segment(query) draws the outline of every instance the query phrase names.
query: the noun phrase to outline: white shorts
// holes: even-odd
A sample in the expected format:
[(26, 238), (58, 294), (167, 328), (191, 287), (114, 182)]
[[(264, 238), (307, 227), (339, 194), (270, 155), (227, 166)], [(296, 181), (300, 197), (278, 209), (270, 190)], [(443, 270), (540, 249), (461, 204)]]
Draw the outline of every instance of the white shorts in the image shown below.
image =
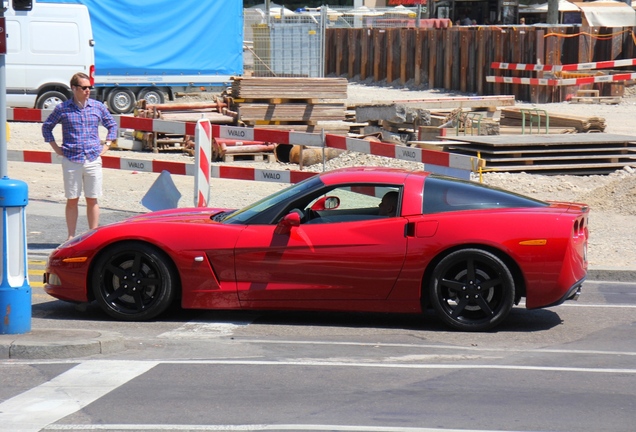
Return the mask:
[(62, 160), (62, 164), (65, 194), (66, 199), (75, 199), (80, 197), (82, 193), (83, 188), (85, 198), (97, 198), (101, 196), (102, 190), (102, 160), (100, 156), (92, 162), (78, 163), (73, 162), (64, 157)]

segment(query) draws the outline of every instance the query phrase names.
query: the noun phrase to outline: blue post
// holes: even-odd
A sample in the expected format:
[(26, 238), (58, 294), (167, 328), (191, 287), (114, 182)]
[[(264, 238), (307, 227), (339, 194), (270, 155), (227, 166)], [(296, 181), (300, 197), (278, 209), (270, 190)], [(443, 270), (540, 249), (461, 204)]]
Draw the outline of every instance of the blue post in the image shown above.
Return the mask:
[(1, 254), (0, 283), (0, 334), (19, 334), (31, 332), (31, 289), (28, 281), (27, 270), (26, 216), (25, 209), (28, 202), (28, 184), (22, 181), (10, 179), (5, 176), (0, 179), (0, 204), (1, 218), (0, 238), (2, 246)]

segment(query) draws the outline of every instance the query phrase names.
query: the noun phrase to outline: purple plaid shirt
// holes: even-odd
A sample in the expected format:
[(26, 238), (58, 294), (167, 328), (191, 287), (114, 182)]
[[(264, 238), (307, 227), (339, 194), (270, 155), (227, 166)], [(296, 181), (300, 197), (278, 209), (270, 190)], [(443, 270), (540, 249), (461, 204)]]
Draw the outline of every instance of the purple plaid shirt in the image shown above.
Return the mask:
[(85, 107), (81, 109), (70, 99), (56, 106), (42, 126), (43, 137), (46, 142), (54, 142), (53, 129), (58, 123), (62, 123), (63, 142), (62, 146), (63, 156), (72, 161), (78, 163), (91, 162), (98, 158), (102, 149), (99, 133), (99, 127), (100, 123), (109, 130), (105, 140), (112, 141), (117, 138), (117, 124), (103, 103), (88, 98)]

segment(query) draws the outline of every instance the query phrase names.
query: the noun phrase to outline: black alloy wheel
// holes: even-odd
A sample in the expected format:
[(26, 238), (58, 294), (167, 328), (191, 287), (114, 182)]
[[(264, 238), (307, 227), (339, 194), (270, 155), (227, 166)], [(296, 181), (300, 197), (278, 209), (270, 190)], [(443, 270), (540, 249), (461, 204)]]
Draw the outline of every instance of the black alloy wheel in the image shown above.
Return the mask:
[(445, 323), (456, 329), (464, 331), (483, 331), (491, 329), (502, 322), (508, 315), (513, 305), (515, 294), (515, 284), (511, 272), (502, 260), (492, 253), (478, 249), (465, 249), (454, 252), (443, 258), (435, 268), (430, 286), (430, 300), (438, 314)]
[(92, 288), (96, 299), (101, 308), (109, 315), (119, 320), (130, 321), (142, 321), (152, 319), (165, 311), (173, 301), (177, 288), (178, 278), (171, 262), (165, 254), (154, 247), (143, 243), (121, 243), (109, 248), (102, 253), (95, 264), (92, 274)]

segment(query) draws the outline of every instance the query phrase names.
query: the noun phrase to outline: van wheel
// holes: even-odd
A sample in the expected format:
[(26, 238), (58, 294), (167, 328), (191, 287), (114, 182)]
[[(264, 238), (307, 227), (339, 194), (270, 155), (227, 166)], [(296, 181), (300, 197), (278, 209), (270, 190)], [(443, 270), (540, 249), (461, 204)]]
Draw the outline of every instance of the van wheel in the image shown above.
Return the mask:
[(109, 92), (107, 99), (108, 106), (111, 112), (115, 114), (126, 114), (132, 112), (136, 103), (136, 99), (134, 93), (130, 89), (126, 88), (114, 88)]
[(165, 99), (163, 92), (156, 88), (152, 87), (148, 87), (141, 90), (138, 95), (138, 100), (145, 99), (148, 104), (152, 105), (163, 104)]
[(67, 96), (60, 92), (56, 91), (47, 91), (38, 98), (36, 102), (36, 109), (43, 109), (47, 110), (56, 108), (55, 106), (67, 100)]

